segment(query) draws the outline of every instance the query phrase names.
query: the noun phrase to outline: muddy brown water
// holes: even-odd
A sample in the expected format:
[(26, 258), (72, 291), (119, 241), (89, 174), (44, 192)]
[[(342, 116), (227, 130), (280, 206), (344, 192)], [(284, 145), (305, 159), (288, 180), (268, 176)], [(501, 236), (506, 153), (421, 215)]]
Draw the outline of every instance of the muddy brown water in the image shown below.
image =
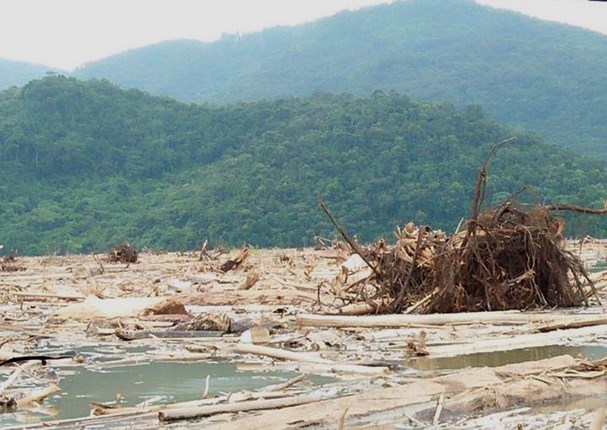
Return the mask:
[(528, 361), (535, 361), (562, 355), (570, 355), (574, 357), (578, 357), (590, 359), (599, 359), (607, 357), (607, 347), (598, 345), (576, 346), (569, 346), (553, 345), (544, 347), (528, 348), (485, 353), (477, 353), (453, 357), (441, 357), (437, 358), (427, 357), (422, 357), (411, 359), (407, 365), (421, 371), (460, 369), (472, 367), (495, 367)]

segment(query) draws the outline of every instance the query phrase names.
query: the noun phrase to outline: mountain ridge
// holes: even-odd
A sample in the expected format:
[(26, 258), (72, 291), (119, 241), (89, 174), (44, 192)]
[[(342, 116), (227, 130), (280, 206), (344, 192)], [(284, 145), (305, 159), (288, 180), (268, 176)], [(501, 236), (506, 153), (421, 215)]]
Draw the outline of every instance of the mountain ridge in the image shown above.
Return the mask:
[(601, 156), (607, 155), (607, 125), (601, 116), (607, 101), (607, 81), (601, 78), (607, 68), (607, 36), (563, 24), (544, 21), (518, 13), (479, 5), (469, 0), (409, 0), (348, 11), (297, 26), (277, 27), (240, 36), (227, 35), (217, 42), (207, 43), (189, 40), (170, 41), (131, 50), (84, 65), (67, 76), (107, 79), (125, 88), (135, 88), (189, 102), (218, 104), (310, 95), (317, 91), (370, 95), (374, 90), (395, 91), (429, 101), (446, 101), (457, 105), (478, 104), (499, 120), (537, 132), (554, 143)]
[[(78, 70), (74, 76), (106, 78), (122, 86), (139, 88), (158, 95), (166, 95), (185, 101), (216, 104), (309, 95), (317, 91), (342, 92), (365, 96), (376, 90), (396, 91), (430, 101), (445, 101), (458, 105), (479, 104), (501, 121), (539, 132), (551, 141), (582, 151), (605, 155), (604, 137), (607, 132), (601, 113), (607, 91), (607, 80), (601, 79), (602, 71), (607, 70), (607, 37), (590, 31), (539, 20), (518, 13), (481, 6), (467, 0), (412, 0), (348, 11), (310, 23), (292, 27), (278, 27), (243, 36), (228, 36), (212, 44), (189, 41), (167, 42), (92, 64)], [(167, 55), (179, 53), (174, 62)]]

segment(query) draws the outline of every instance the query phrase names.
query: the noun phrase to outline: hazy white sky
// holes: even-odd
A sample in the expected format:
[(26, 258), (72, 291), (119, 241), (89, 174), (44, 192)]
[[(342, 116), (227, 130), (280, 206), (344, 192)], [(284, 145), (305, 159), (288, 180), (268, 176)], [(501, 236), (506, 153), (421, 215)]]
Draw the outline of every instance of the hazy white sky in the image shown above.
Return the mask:
[[(0, 0), (0, 58), (38, 63), (65, 70), (71, 70), (80, 65), (127, 50), (166, 40), (179, 39), (217, 40), (224, 33), (246, 33), (278, 25), (292, 25), (331, 15), (341, 10), (389, 2), (392, 0)], [(591, 2), (587, 0), (476, 0), (480, 3), (514, 9), (531, 15), (587, 27), (607, 34), (607, 2)]]

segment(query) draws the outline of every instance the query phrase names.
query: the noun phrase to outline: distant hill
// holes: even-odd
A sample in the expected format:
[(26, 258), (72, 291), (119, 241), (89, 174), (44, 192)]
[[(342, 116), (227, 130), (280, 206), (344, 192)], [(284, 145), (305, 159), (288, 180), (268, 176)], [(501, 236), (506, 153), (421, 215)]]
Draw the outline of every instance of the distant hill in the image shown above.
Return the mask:
[[(23, 254), (104, 251), (126, 239), (136, 246), (170, 250), (192, 249), (208, 238), (211, 245), (298, 246), (312, 244), (314, 236), (334, 237), (335, 232), (315, 201), (319, 193), (348, 230), (366, 242), (382, 236), (390, 238), (394, 226), (411, 220), (451, 231), (468, 212), (478, 168), (493, 144), (511, 135), (518, 135), (517, 141), (499, 150), (489, 166), (488, 204), (498, 204), (527, 184), (533, 188), (521, 199), (600, 206), (607, 193), (607, 172), (603, 164), (545, 143), (541, 139), (503, 127), (474, 107), (457, 109), (451, 105), (416, 101), (397, 93), (377, 92), (366, 98), (318, 93), (314, 96), (214, 107), (181, 103), (167, 98), (153, 97), (138, 90), (124, 91), (106, 81), (81, 81), (60, 76), (51, 76), (0, 93), (0, 243)], [(589, 217), (569, 225), (569, 234), (607, 234), (607, 223), (603, 219)]]
[(551, 141), (574, 149), (607, 155), (607, 121), (603, 118), (607, 101), (607, 36), (560, 24), (542, 21), (511, 12), (481, 6), (466, 0), (411, 0), (346, 12), (305, 25), (275, 28), (241, 37), (228, 36), (216, 43), (208, 44), (192, 41), (173, 41), (130, 51), (88, 65), (76, 71), (75, 76), (82, 78), (105, 78), (122, 86), (142, 89), (158, 95), (166, 95), (187, 101), (219, 103), (311, 95), (317, 90), (368, 96), (375, 90), (393, 90), (426, 100), (447, 101), (458, 105), (479, 104), (500, 120), (538, 132)]
[(38, 79), (44, 76), (48, 71), (52, 71), (52, 68), (46, 66), (17, 61), (13, 61), (0, 58), (0, 90), (8, 88), (12, 86), (22, 86), (34, 79)]

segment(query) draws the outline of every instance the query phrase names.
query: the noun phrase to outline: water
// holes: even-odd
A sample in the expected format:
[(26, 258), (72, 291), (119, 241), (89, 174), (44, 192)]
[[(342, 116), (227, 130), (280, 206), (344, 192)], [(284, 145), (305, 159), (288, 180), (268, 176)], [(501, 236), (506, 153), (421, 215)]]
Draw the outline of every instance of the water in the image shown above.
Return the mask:
[(163, 363), (159, 362), (97, 370), (84, 368), (57, 369), (60, 377), (60, 391), (46, 399), (44, 403), (44, 413), (19, 412), (0, 415), (0, 427), (25, 422), (34, 422), (42, 420), (75, 418), (89, 415), (91, 402), (112, 404), (120, 394), (120, 406), (133, 406), (158, 395), (156, 403), (168, 403), (200, 399), (205, 391), (206, 377), (210, 374), (209, 398), (224, 392), (234, 392), (242, 390), (254, 390), (265, 386), (282, 382), (295, 376), (295, 372), (277, 372), (243, 371), (237, 370), (235, 363), (208, 362), (182, 363)]
[(594, 273), (603, 271), (607, 270), (607, 261), (605, 260), (600, 260), (594, 265), (588, 268), (587, 271), (590, 273)]
[[(60, 391), (46, 399), (41, 411), (20, 411), (13, 413), (0, 414), (0, 427), (29, 422), (83, 417), (90, 415), (90, 402), (114, 404), (119, 394), (119, 406), (133, 406), (153, 398), (157, 404), (201, 399), (205, 390), (206, 378), (210, 374), (209, 397), (213, 397), (222, 393), (253, 390), (266, 386), (283, 382), (295, 376), (295, 372), (262, 371), (257, 365), (240, 371), (238, 363), (202, 361), (196, 362), (153, 362), (126, 366), (103, 368), (103, 362), (110, 358), (106, 353), (116, 354), (116, 350), (105, 351), (101, 348), (93, 348), (87, 355), (96, 357), (92, 361), (102, 365), (101, 369), (82, 367), (51, 367), (58, 372), (60, 379)], [(421, 357), (408, 360), (403, 366), (420, 371), (439, 372), (444, 370), (488, 366), (492, 367), (552, 357), (565, 354), (592, 359), (604, 358), (607, 354), (607, 347), (594, 345), (577, 347), (571, 346), (551, 346), (485, 353), (443, 358)], [(305, 379), (308, 384), (318, 385), (335, 380), (311, 376)], [(128, 355), (145, 351), (141, 349), (122, 351)]]
[(565, 346), (554, 345), (542, 347), (527, 348), (504, 351), (471, 354), (453, 357), (431, 358), (433, 357), (421, 357), (412, 359), (405, 364), (421, 371), (459, 369), (471, 367), (495, 367), (509, 364), (540, 360), (561, 355), (570, 355), (574, 357), (581, 357), (589, 359), (599, 359), (607, 356), (607, 347), (590, 345), (591, 346)]

